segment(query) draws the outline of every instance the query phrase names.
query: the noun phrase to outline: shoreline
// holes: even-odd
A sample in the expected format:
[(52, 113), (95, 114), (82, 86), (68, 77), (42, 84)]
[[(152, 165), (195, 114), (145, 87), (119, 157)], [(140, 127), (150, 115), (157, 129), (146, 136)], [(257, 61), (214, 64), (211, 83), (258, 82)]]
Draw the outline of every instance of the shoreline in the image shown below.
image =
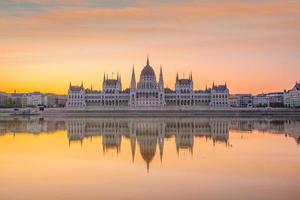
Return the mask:
[[(218, 109), (188, 109), (186, 108), (176, 109), (125, 109), (117, 108), (119, 109), (77, 109), (55, 108), (46, 108), (45, 110), (40, 112), (40, 114), (35, 116), (46, 117), (300, 117), (300, 109), (280, 108), (240, 108)], [(0, 117), (11, 116), (23, 116), (21, 115), (13, 115), (13, 109), (0, 109)]]

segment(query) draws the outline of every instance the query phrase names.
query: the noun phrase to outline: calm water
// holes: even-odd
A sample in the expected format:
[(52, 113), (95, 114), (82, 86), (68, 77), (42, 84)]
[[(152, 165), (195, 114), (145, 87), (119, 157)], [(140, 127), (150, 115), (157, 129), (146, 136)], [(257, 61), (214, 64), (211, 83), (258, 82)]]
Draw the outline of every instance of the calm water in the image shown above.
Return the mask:
[(299, 199), (300, 193), (300, 119), (263, 119), (245, 118), (241, 119), (223, 118), (86, 118), (45, 119), (27, 118), (19, 119), (0, 119), (0, 199), (97, 199), (253, 199)]

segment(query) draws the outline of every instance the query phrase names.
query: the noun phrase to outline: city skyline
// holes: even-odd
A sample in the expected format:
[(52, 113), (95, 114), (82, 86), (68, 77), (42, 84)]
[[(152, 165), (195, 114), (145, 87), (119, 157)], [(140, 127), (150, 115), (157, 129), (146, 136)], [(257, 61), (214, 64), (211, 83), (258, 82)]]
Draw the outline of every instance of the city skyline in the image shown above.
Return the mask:
[(214, 80), (217, 84), (227, 82), (232, 93), (250, 93), (275, 92), (290, 88), (299, 80), (300, 68), (299, 54), (300, 50), (300, 21), (300, 3), (293, 1), (226, 1), (203, 1), (199, 2), (189, 1), (153, 1), (149, 2), (129, 0), (123, 1), (67, 1), (28, 0), (20, 1), (9, 0), (5, 2), (0, 2), (0, 27), (1, 31), (0, 64), (1, 73), (0, 84), (0, 91), (11, 92), (15, 90), (19, 92), (31, 92), (36, 91), (66, 94), (69, 83), (80, 84), (82, 80), (87, 87), (99, 88), (103, 73), (119, 72), (123, 76), (124, 88), (130, 85), (130, 70), (135, 63), (137, 73), (141, 71), (144, 64), (145, 55), (149, 54), (155, 71), (158, 75), (160, 65), (162, 65), (166, 74), (165, 85), (173, 89), (176, 72), (189, 74), (192, 70), (195, 82), (195, 88), (203, 89), (207, 85), (211, 85)]

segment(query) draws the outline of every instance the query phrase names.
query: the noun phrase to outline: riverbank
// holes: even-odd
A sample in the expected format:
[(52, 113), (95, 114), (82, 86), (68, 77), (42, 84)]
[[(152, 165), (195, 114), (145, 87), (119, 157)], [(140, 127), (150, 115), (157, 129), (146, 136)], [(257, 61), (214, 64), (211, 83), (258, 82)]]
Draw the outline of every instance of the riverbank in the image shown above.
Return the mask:
[[(217, 109), (210, 109), (208, 108), (196, 109), (187, 108), (173, 109), (119, 109), (79, 109), (53, 108), (48, 108), (43, 111), (39, 112), (41, 117), (195, 117), (199, 116), (222, 117), (263, 117), (267, 116), (274, 117), (300, 117), (300, 109), (276, 108), (239, 108)], [(5, 117), (13, 115), (14, 111), (13, 109), (0, 109), (0, 117)]]

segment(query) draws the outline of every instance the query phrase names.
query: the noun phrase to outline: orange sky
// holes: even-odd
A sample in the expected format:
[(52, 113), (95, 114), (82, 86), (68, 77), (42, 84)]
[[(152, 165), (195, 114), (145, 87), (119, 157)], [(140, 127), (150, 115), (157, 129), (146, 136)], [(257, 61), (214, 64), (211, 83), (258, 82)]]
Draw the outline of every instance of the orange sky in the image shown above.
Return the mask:
[(81, 80), (89, 88), (92, 84), (94, 89), (99, 89), (104, 72), (110, 73), (117, 72), (121, 73), (123, 82), (123, 88), (128, 87), (132, 67), (135, 63), (137, 77), (145, 64), (147, 53), (150, 57), (150, 63), (158, 74), (159, 64), (163, 66), (165, 85), (173, 89), (176, 73), (187, 75), (192, 70), (196, 88), (203, 89), (206, 85), (210, 86), (213, 82), (222, 84), (226, 81), (232, 93), (250, 92), (254, 93), (278, 91), (291, 88), (296, 81), (300, 81), (300, 2), (294, 1), (264, 0), (206, 1), (154, 0), (150, 2), (133, 0), (118, 1), (114, 0), (109, 1), (55, 0), (10, 0), (0, 3), (0, 91), (14, 92), (15, 88), (19, 92), (40, 91), (45, 92), (66, 93), (70, 81), (75, 84), (80, 84)]

